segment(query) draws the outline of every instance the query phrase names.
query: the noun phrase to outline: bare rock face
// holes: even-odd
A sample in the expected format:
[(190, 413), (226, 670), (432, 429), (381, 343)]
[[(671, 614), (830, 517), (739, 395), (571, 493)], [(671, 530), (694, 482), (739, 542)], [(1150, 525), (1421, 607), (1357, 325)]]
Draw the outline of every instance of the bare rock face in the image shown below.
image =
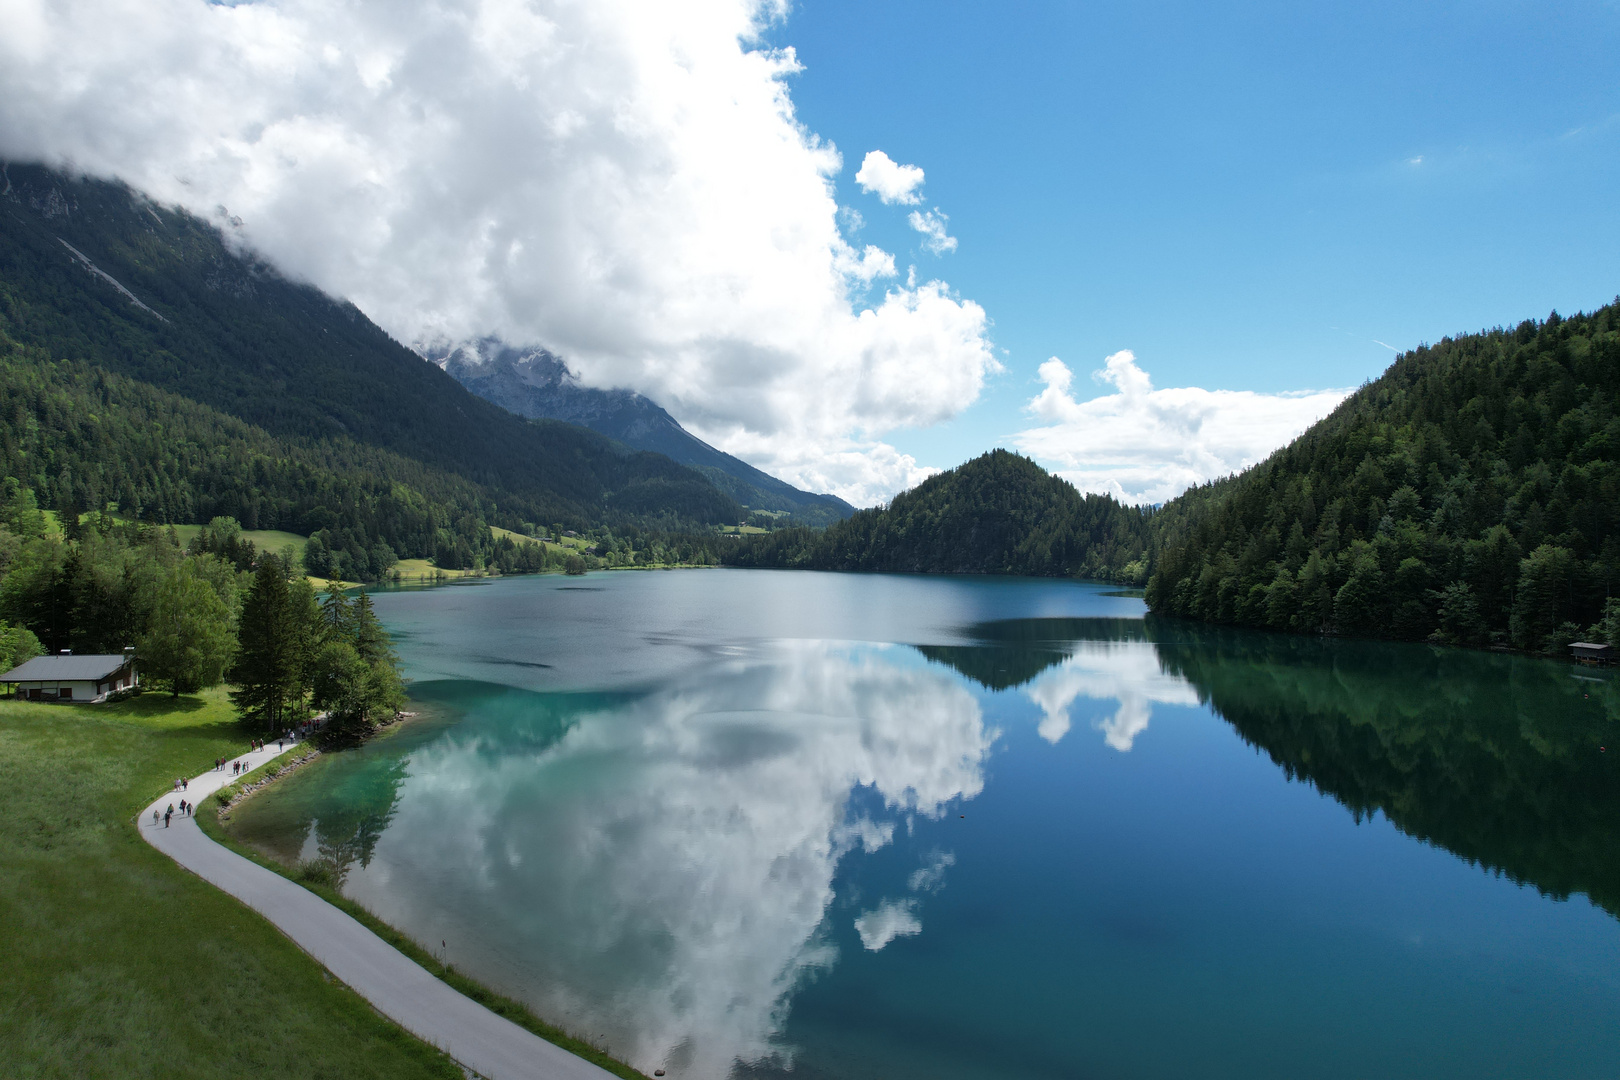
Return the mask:
[(817, 525), (847, 517), (854, 509), (837, 497), (804, 492), (696, 438), (654, 401), (630, 390), (585, 388), (563, 360), (542, 347), (515, 348), (492, 336), (451, 346), (417, 347), (420, 354), (443, 369), (474, 394), (524, 417), (565, 421), (587, 427), (636, 449), (661, 453), (681, 464), (697, 468), (731, 498), (753, 509), (785, 511)]

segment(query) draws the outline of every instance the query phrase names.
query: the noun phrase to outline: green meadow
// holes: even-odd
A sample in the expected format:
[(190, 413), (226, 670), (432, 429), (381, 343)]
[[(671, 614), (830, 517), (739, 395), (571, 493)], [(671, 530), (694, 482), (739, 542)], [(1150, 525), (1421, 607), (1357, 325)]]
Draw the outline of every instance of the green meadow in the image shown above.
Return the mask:
[[(301, 559), (308, 541), (307, 537), (290, 532), (274, 530), (244, 530), (239, 534), (242, 539), (253, 543), (258, 550), (279, 554), (285, 547), (291, 546)], [(199, 524), (174, 526), (181, 546), (186, 547), (204, 526)]]
[(12, 1080), (40, 1077), (84, 1078), (265, 1076), (327, 1078), (461, 1078), (464, 1074), (449, 1059), (377, 1014), (258, 915), (182, 869), (140, 839), (132, 822), (137, 811), (173, 783), (247, 747), (223, 691), (178, 698), (153, 694), (105, 706), (62, 706), (0, 700), (0, 908), (7, 944), (0, 952), (0, 1075)]

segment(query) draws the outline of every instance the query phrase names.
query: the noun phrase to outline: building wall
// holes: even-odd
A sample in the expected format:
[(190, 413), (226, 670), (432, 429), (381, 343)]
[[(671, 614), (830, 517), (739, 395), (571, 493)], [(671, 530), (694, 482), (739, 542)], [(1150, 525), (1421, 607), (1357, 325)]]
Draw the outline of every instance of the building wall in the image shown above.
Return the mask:
[[(71, 701), (75, 703), (92, 703), (102, 701), (109, 694), (138, 685), (138, 674), (133, 667), (127, 667), (114, 673), (100, 683), (89, 681), (49, 681), (21, 682), (16, 684), (16, 693), (21, 697), (29, 700), (50, 701)], [(71, 690), (71, 697), (63, 697), (62, 690)]]

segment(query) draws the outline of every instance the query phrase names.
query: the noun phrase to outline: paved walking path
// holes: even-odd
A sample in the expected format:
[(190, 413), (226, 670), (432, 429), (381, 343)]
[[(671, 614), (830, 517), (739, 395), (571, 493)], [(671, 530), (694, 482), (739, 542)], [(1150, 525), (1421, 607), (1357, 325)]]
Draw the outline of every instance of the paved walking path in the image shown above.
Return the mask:
[[(181, 865), (259, 912), (332, 973), (396, 1023), (488, 1080), (611, 1080), (613, 1075), (484, 1008), (437, 979), (357, 921), (295, 883), (215, 843), (192, 819), (176, 814), (167, 828), (161, 820), (163, 810), (183, 800), (197, 804), (233, 780), (229, 761), (223, 769), (189, 779), (187, 789), (166, 794), (144, 809), (138, 821), (142, 836)], [(283, 753), (272, 743), (266, 749), (237, 757), (251, 770)], [(287, 750), (303, 744), (288, 743)]]

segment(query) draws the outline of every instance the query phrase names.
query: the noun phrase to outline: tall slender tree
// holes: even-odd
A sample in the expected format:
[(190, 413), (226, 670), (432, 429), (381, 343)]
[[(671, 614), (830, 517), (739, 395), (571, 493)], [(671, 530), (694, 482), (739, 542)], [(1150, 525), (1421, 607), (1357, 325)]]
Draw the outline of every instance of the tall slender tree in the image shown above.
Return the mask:
[(241, 715), (273, 733), (282, 729), (290, 713), (289, 706), (296, 708), (300, 700), (308, 642), (308, 625), (295, 609), (284, 567), (273, 554), (262, 557), (243, 604), (239, 634), (239, 650), (229, 678), (236, 687), (229, 696)]

